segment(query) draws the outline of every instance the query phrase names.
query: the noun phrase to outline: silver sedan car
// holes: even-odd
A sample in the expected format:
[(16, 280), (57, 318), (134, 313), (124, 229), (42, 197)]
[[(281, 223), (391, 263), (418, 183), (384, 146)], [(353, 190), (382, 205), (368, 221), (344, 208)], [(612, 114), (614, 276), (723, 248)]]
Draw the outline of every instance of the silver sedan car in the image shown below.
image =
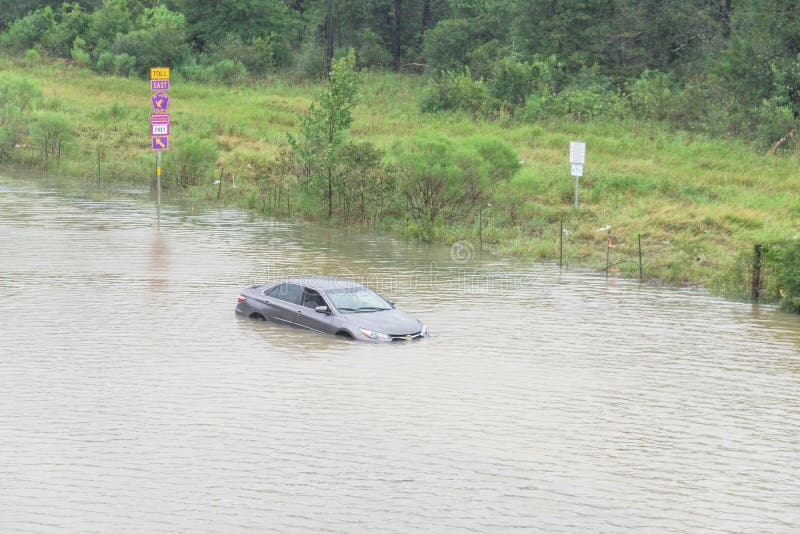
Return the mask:
[(393, 303), (383, 298), (365, 286), (345, 279), (315, 276), (315, 277), (285, 279), (268, 284), (248, 287), (239, 296), (235, 312), (250, 318), (288, 324), (324, 333), (360, 340), (373, 341), (404, 341), (427, 337), (427, 328), (418, 320), (395, 308)]

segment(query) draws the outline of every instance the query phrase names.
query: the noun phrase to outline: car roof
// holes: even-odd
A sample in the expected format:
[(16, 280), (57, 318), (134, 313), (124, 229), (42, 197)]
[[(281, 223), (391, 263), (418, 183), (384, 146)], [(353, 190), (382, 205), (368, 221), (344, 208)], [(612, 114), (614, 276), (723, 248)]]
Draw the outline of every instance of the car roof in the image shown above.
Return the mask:
[(364, 289), (367, 287), (362, 284), (346, 279), (328, 276), (315, 276), (298, 277), (276, 280), (269, 284), (270, 288), (276, 285), (285, 283), (294, 284), (322, 291), (342, 289), (345, 290)]

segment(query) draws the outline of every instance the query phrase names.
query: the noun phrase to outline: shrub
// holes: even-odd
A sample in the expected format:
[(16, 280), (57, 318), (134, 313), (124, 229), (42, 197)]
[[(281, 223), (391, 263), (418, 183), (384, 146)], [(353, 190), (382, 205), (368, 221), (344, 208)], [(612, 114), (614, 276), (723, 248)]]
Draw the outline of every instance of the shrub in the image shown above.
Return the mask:
[(753, 115), (755, 142), (764, 147), (769, 147), (781, 139), (789, 132), (795, 129), (798, 123), (790, 105), (781, 98), (772, 97), (774, 98), (762, 101), (761, 105), (755, 111)]
[(86, 43), (81, 37), (77, 37), (74, 42), (70, 54), (73, 60), (77, 65), (85, 67), (91, 65), (91, 59), (88, 52), (85, 49)]
[(774, 286), (774, 291), (780, 298), (780, 305), (782, 309), (795, 313), (800, 313), (800, 242), (793, 241), (786, 244), (775, 244), (764, 247), (767, 267), (771, 270), (772, 278), (771, 282)]
[(48, 164), (51, 159), (55, 159), (59, 165), (61, 161), (62, 151), (65, 144), (74, 137), (73, 124), (72, 118), (67, 114), (59, 111), (45, 110), (35, 114), (31, 129), (31, 135), (37, 145), (42, 149), (44, 168), (46, 173), (48, 169)]
[(56, 24), (55, 15), (52, 9), (48, 6), (43, 8), (38, 9), (13, 23), (6, 32), (0, 35), (0, 47), (19, 51), (29, 49), (41, 44), (42, 40), (48, 36), (52, 35)]
[(483, 79), (474, 80), (468, 68), (462, 72), (444, 71), (439, 78), (432, 81), (422, 99), (421, 106), (423, 112), (429, 112), (459, 110), (469, 111), (475, 114), (491, 111), (494, 107), (487, 85)]
[(647, 70), (637, 79), (632, 84), (627, 95), (631, 109), (637, 118), (657, 120), (668, 120), (679, 105), (681, 94), (680, 90), (670, 76), (662, 72)]
[(137, 64), (137, 58), (126, 53), (123, 53), (112, 57), (112, 72), (117, 75), (122, 76), (134, 76), (141, 71)]
[(64, 58), (69, 58), (75, 40), (80, 36), (86, 34), (89, 24), (89, 16), (83, 11), (78, 3), (64, 3), (56, 16), (57, 22), (53, 29), (53, 34), (43, 37), (43, 41), (47, 48), (55, 55)]
[(107, 74), (112, 72), (113, 68), (113, 62), (114, 56), (108, 51), (103, 51), (99, 56), (96, 63), (95, 68), (98, 72)]
[(245, 82), (247, 78), (247, 70), (241, 62), (237, 60), (222, 60), (212, 67), (213, 77), (216, 82), (222, 83), (228, 86), (239, 85)]
[(317, 79), (325, 77), (325, 45), (313, 39), (307, 39), (301, 46), (296, 56), (295, 70), (302, 78)]
[(509, 106), (522, 106), (534, 89), (532, 68), (529, 64), (522, 62), (510, 55), (495, 62), (490, 85), (492, 96)]
[(421, 136), (407, 139), (395, 146), (393, 152), (395, 169), (399, 189), (406, 197), (411, 214), (415, 221), (418, 235), (424, 239), (431, 239), (436, 222), (443, 220), (451, 222), (459, 219), (474, 216), (476, 208), (491, 197), (496, 186), (504, 181), (518, 166), (517, 156), (502, 140), (484, 137), (471, 138), (461, 144), (443, 136)]
[(19, 141), (24, 133), (27, 113), (32, 102), (41, 96), (41, 89), (29, 79), (12, 75), (4, 75), (0, 80), (0, 160), (5, 159)]
[(390, 64), (391, 58), (386, 45), (381, 37), (375, 32), (371, 30), (365, 30), (361, 36), (361, 43), (357, 50), (358, 62), (360, 66), (377, 66), (384, 67)]
[(212, 173), (219, 156), (219, 150), (215, 142), (187, 135), (175, 141), (170, 150), (165, 156), (164, 170), (165, 178), (177, 187), (186, 187), (196, 185), (202, 180), (207, 179)]

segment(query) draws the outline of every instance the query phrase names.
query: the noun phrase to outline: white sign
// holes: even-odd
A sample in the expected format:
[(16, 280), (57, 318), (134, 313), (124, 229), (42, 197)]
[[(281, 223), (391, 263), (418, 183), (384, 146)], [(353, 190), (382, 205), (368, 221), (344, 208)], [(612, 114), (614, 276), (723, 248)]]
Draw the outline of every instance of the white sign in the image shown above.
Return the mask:
[(572, 164), (571, 165), (571, 175), (577, 177), (578, 177), (582, 176), (583, 172), (583, 165), (574, 163)]
[(579, 142), (572, 141), (570, 144), (570, 164), (578, 164), (582, 165), (585, 164), (585, 160), (586, 144), (583, 142)]
[(169, 124), (151, 124), (151, 136), (165, 136), (169, 135)]

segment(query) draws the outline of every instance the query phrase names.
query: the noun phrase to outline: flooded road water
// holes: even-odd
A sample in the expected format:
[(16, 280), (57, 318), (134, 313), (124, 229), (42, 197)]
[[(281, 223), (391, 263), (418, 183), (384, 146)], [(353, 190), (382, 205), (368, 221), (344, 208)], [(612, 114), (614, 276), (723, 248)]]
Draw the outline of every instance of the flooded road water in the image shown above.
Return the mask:
[[(452, 250), (302, 224), (266, 221), (240, 212), (164, 208), (159, 232), (151, 205), (120, 192), (100, 201), (57, 192), (39, 182), (14, 179), (0, 176), (0, 531), (7, 532), (552, 532), (618, 532), (644, 529), (657, 532), (798, 532), (800, 518), (800, 319), (765, 308), (707, 297), (703, 292), (662, 288), (510, 259), (477, 258), (469, 245)], [(431, 339), (375, 346), (238, 318), (233, 311), (241, 287), (287, 274), (344, 274), (367, 283), (430, 326)]]

